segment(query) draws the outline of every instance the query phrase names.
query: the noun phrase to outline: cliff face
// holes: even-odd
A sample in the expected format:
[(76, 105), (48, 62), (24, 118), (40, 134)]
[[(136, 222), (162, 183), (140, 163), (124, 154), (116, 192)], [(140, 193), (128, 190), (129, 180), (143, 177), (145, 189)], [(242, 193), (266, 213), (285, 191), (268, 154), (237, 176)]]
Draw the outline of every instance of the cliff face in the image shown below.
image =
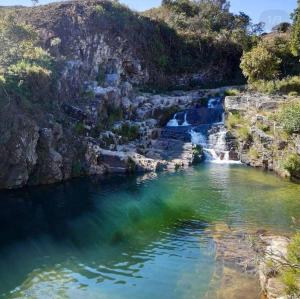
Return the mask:
[(172, 29), (162, 22), (152, 20), (130, 10), (116, 2), (104, 0), (81, 0), (79, 1), (71, 1), (18, 10), (19, 19), (33, 25), (40, 33), (42, 46), (47, 49), (59, 61), (62, 73), (60, 91), (65, 96), (75, 96), (83, 87), (85, 82), (96, 80), (101, 84), (106, 83), (117, 85), (123, 82), (127, 81), (135, 85), (175, 86), (179, 84), (202, 84), (232, 81), (242, 76), (239, 67), (239, 61), (243, 51), (238, 45), (227, 43), (226, 47), (213, 41), (202, 45), (202, 52), (187, 45), (186, 41)]
[[(190, 165), (197, 154), (191, 145), (181, 141), (169, 143), (159, 139), (161, 128), (176, 111), (199, 105), (206, 92), (199, 91), (173, 94), (166, 96), (139, 93), (136, 89), (149, 85), (160, 87), (183, 85), (191, 83), (203, 84), (214, 81), (216, 82), (234, 78), (240, 73), (238, 63), (241, 50), (232, 44), (233, 54), (218, 48), (218, 57), (222, 57), (222, 64), (213, 55), (198, 64), (199, 57), (187, 48), (185, 42), (171, 29), (164, 24), (154, 21), (135, 13), (115, 2), (100, 0), (82, 0), (65, 2), (31, 8), (13, 8), (19, 21), (27, 23), (37, 29), (42, 47), (54, 56), (56, 83), (50, 92), (39, 102), (23, 101), (9, 98), (1, 102), (0, 119), (0, 188), (15, 188), (31, 185), (54, 183), (78, 176), (103, 174), (108, 171), (153, 171), (163, 169), (173, 169)], [(185, 69), (181, 61), (186, 55), (195, 60), (193, 68)], [(174, 149), (168, 160), (162, 155), (169, 147)], [(215, 45), (211, 43), (208, 53), (215, 49)]]

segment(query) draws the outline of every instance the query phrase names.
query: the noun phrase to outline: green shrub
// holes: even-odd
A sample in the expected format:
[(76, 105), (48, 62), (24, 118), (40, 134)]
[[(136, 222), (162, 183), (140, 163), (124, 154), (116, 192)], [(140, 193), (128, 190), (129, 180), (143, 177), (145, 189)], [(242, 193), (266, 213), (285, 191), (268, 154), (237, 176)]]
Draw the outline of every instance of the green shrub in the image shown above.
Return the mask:
[(279, 120), (281, 123), (285, 131), (290, 134), (300, 132), (300, 102), (294, 102), (284, 105), (283, 107), (279, 113)]
[(229, 90), (225, 90), (224, 95), (227, 96), (236, 96), (240, 94), (240, 91), (237, 89), (227, 89)]
[(95, 12), (99, 15), (101, 15), (105, 13), (105, 8), (104, 10), (103, 6), (99, 5), (96, 5), (95, 8)]
[(197, 145), (193, 147), (193, 155), (194, 157), (193, 164), (197, 164), (202, 162), (203, 154), (203, 148), (199, 145)]
[(261, 43), (259, 45), (243, 55), (240, 66), (242, 70), (244, 75), (248, 78), (249, 82), (254, 82), (260, 80), (272, 80), (276, 78), (279, 73), (279, 68), (281, 60), (272, 53), (265, 45)]
[(281, 80), (268, 81), (260, 80), (255, 81), (250, 83), (250, 88), (257, 91), (270, 94), (277, 93), (285, 94), (294, 93), (300, 93), (300, 77), (298, 76), (294, 76), (292, 77), (288, 77)]
[(295, 92), (300, 93), (300, 77), (298, 76), (294, 76), (292, 77), (288, 77), (282, 80), (278, 81), (276, 81), (276, 85), (278, 85), (278, 87), (277, 87), (280, 93), (287, 94), (291, 92)]
[(124, 123), (120, 128), (114, 130), (114, 134), (115, 133), (125, 138), (129, 141), (132, 141), (138, 139), (140, 136), (140, 131), (138, 126), (136, 125), (132, 125), (128, 123)]
[(234, 129), (240, 126), (245, 124), (245, 122), (239, 113), (230, 113), (227, 118), (226, 120), (226, 124), (229, 129)]
[(292, 177), (300, 177), (300, 156), (296, 154), (290, 154), (285, 160), (283, 164), (284, 169), (288, 171)]
[(291, 97), (297, 97), (298, 96), (298, 92), (294, 91), (290, 92), (289, 92), (288, 96)]
[(107, 115), (108, 115), (106, 120), (105, 125), (102, 126), (105, 128), (110, 129), (115, 122), (123, 120), (124, 116), (123, 115), (123, 111), (120, 107), (116, 107), (110, 106), (109, 108), (108, 106)]
[(244, 127), (239, 127), (237, 130), (237, 134), (238, 138), (244, 141), (248, 140), (251, 136), (249, 130), (250, 129), (246, 126), (242, 126)]
[(85, 131), (85, 127), (83, 123), (81, 122), (80, 122), (76, 124), (75, 127), (75, 131), (77, 135), (83, 135)]
[(259, 158), (260, 156), (260, 155), (257, 149), (253, 147), (252, 147), (249, 152), (249, 154), (250, 158), (254, 160)]
[(286, 287), (286, 291), (288, 295), (295, 296), (297, 299), (300, 294), (299, 286), (300, 280), (300, 233), (298, 232), (292, 239), (288, 247), (287, 265), (283, 270), (281, 274), (282, 276), (283, 281)]

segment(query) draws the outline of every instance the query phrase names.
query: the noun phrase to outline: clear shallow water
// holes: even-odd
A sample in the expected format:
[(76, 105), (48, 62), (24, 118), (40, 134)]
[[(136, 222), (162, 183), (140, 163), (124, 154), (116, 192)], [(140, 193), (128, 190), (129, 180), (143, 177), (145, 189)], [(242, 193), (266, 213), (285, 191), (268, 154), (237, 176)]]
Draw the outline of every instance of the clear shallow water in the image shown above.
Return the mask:
[[(58, 185), (0, 193), (0, 298), (70, 298), (149, 299), (155, 298), (172, 299), (215, 298), (211, 289), (221, 288), (219, 284), (213, 283), (217, 268), (214, 243), (212, 239), (211, 228), (217, 224), (227, 225), (233, 229), (249, 231), (260, 229), (288, 233), (294, 231), (292, 217), (300, 220), (300, 186), (280, 179), (270, 174), (246, 167), (235, 165), (206, 164), (179, 173), (128, 177), (122, 176), (103, 179), (82, 179)], [(254, 288), (252, 294), (247, 293), (252, 299), (259, 295)]]

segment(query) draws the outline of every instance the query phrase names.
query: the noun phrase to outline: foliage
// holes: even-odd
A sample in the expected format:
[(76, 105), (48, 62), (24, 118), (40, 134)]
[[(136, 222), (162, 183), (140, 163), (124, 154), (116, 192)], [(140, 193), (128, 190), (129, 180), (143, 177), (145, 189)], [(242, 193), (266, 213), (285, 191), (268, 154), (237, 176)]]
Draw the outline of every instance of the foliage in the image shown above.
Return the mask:
[(296, 154), (290, 154), (285, 160), (283, 165), (284, 169), (288, 171), (292, 177), (300, 177), (300, 156)]
[(277, 25), (272, 28), (272, 31), (275, 31), (279, 33), (285, 33), (291, 28), (291, 24), (287, 22), (283, 22)]
[[(236, 15), (230, 12), (229, 7), (229, 2), (224, 0), (202, 0), (198, 1), (182, 0), (167, 0), (162, 2), (162, 6), (147, 11), (143, 14), (158, 23), (165, 24), (174, 31), (178, 35), (177, 42), (172, 48), (171, 53), (163, 53), (156, 60), (163, 70), (174, 72), (175, 69), (177, 73), (184, 72), (192, 72), (200, 68), (205, 68), (221, 70), (218, 74), (226, 74), (224, 80), (226, 85), (230, 82), (243, 83), (244, 79), (238, 66), (243, 49), (247, 50), (253, 46), (257, 41), (261, 26), (254, 26), (248, 16), (243, 13)], [(157, 43), (153, 41), (154, 46)]]
[(298, 0), (298, 6), (293, 15), (293, 24), (292, 29), (291, 44), (291, 48), (292, 52), (295, 56), (299, 56), (300, 54), (300, 1)]
[(224, 95), (227, 96), (236, 96), (240, 94), (240, 91), (237, 89), (227, 89), (226, 91), (225, 89)]
[(248, 140), (251, 136), (249, 130), (250, 129), (246, 126), (241, 126), (243, 127), (239, 127), (237, 130), (237, 134), (238, 138), (244, 141)]
[(140, 136), (140, 131), (138, 126), (136, 125), (132, 125), (128, 123), (123, 123), (120, 128), (114, 130), (114, 134), (115, 133), (127, 139), (129, 140), (127, 141), (132, 141), (138, 139)]
[(197, 164), (202, 162), (203, 158), (203, 148), (199, 145), (197, 145), (193, 147), (193, 155), (194, 157), (193, 164)]
[(298, 92), (294, 91), (292, 91), (288, 93), (289, 98), (290, 97), (294, 97), (298, 96)]
[(9, 15), (0, 21), (0, 72), (4, 73), (8, 66), (14, 64), (18, 61), (22, 59), (25, 55), (29, 55), (34, 48), (37, 42), (37, 35), (31, 26), (24, 24), (18, 23), (13, 15)]
[(254, 82), (258, 80), (274, 80), (278, 76), (279, 72), (279, 67), (282, 60), (273, 55), (271, 51), (266, 47), (262, 44), (259, 45), (243, 55), (241, 62), (241, 67), (243, 74), (247, 77), (250, 82)]
[(229, 113), (229, 114), (226, 120), (226, 126), (230, 129), (234, 129), (238, 128), (242, 126), (247, 126), (247, 122), (246, 122), (245, 118), (244, 118), (239, 114), (241, 113)]
[(282, 274), (283, 281), (286, 286), (286, 291), (288, 295), (294, 296), (298, 298), (300, 294), (299, 286), (300, 276), (300, 233), (298, 232), (292, 239), (289, 245), (288, 249), (287, 264), (285, 268), (283, 269)]
[(9, 100), (13, 99), (21, 103), (26, 101), (35, 102), (42, 102), (49, 99), (52, 93), (52, 81), (55, 68), (53, 59), (48, 52), (39, 47), (37, 35), (33, 28), (28, 25), (17, 22), (13, 15), (9, 15), (0, 21), (0, 75), (2, 72), (0, 87), (0, 96), (8, 98)]
[(253, 147), (249, 150), (249, 155), (251, 159), (255, 160), (259, 158), (260, 156), (260, 155), (257, 149)]
[(75, 131), (77, 135), (83, 135), (85, 131), (85, 127), (83, 123), (82, 122), (78, 122), (75, 126)]
[(259, 80), (251, 83), (250, 85), (251, 89), (261, 92), (270, 94), (277, 93), (287, 94), (292, 93), (299, 93), (300, 91), (300, 77), (298, 76), (295, 76), (291, 77), (287, 77), (281, 80), (267, 81), (263, 80)]
[(280, 122), (282, 125), (284, 130), (289, 134), (296, 133), (300, 132), (300, 102), (293, 102), (285, 105), (284, 105), (279, 113), (279, 118)]
[(108, 108), (107, 114), (108, 116), (105, 122), (104, 128), (110, 129), (115, 122), (123, 119), (123, 112), (121, 108), (120, 107), (116, 107), (110, 106)]

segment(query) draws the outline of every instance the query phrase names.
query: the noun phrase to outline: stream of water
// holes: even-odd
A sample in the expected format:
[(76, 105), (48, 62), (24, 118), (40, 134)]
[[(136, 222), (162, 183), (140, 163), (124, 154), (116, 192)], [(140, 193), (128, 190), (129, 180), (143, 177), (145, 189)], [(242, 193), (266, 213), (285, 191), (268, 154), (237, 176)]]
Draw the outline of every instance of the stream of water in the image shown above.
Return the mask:
[(224, 291), (215, 274), (219, 265), (215, 258), (215, 248), (213, 240), (213, 228), (217, 225), (240, 231), (250, 231), (262, 229), (277, 233), (289, 233), (294, 231), (292, 216), (300, 220), (300, 186), (280, 179), (273, 175), (239, 165), (222, 165), (206, 163), (201, 166), (180, 172), (127, 177), (123, 176), (101, 179), (79, 179), (59, 185), (41, 187), (0, 193), (0, 298), (65, 298), (150, 299), (154, 298), (173, 299), (190, 299), (197, 298), (214, 299), (216, 292), (221, 292), (218, 298), (259, 298), (259, 289), (246, 280), (247, 288), (239, 290), (240, 297)]

